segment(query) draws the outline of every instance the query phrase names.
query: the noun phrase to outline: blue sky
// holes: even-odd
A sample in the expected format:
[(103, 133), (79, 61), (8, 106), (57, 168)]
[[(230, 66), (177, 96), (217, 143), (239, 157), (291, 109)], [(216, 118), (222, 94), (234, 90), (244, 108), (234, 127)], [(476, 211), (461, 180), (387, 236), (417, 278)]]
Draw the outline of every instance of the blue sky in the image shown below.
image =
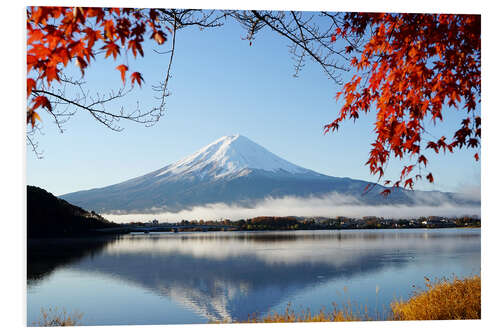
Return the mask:
[[(200, 31), (196, 29), (185, 29), (178, 32), (175, 58), (169, 85), (172, 95), (168, 98), (166, 115), (154, 126), (146, 128), (140, 124), (122, 121), (123, 132), (113, 132), (98, 123), (89, 115), (80, 111), (64, 125), (64, 133), (59, 133), (47, 114), (42, 114), (44, 134), (37, 137), (44, 159), (38, 159), (29, 149), (27, 155), (27, 183), (44, 188), (56, 195), (113, 184), (160, 168), (190, 154), (222, 136), (238, 133), (242, 134), (292, 163), (329, 175), (355, 178), (372, 181), (376, 180), (365, 165), (374, 136), (373, 127), (375, 113), (364, 115), (354, 124), (347, 120), (337, 133), (323, 135), (323, 126), (335, 118), (341, 105), (333, 98), (340, 87), (326, 77), (318, 65), (309, 60), (298, 78), (293, 78), (294, 68), (285, 40), (269, 31), (261, 31), (251, 46), (243, 38), (247, 32), (237, 24), (228, 21), (224, 27)], [(472, 149), (436, 157), (430, 150), (427, 155), (436, 184), (430, 185), (422, 180), (416, 188), (430, 190), (457, 191), (466, 186), (480, 186), (480, 163), (474, 161)], [(145, 57), (134, 61), (130, 54), (128, 59), (129, 67), (142, 73), (145, 80), (144, 86), (120, 101), (116, 106), (135, 107), (137, 101), (144, 107), (155, 106), (151, 87), (165, 75), (168, 59), (151, 51), (152, 44), (147, 44)], [(85, 77), (91, 91), (105, 91), (122, 86), (118, 70), (113, 69), (122, 61), (114, 63), (108, 59), (93, 63)], [(447, 109), (444, 123), (429, 129), (439, 137), (444, 132), (450, 138), (465, 112)], [(395, 179), (401, 170), (401, 163), (393, 160), (386, 175)]]

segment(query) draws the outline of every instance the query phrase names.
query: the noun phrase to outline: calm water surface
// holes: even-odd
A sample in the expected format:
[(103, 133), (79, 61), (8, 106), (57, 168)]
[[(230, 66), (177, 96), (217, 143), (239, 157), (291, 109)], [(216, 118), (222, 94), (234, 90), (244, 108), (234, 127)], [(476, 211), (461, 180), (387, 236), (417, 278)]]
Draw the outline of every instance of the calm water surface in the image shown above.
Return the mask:
[(341, 305), (347, 303), (366, 305), (371, 315), (384, 313), (394, 298), (408, 298), (416, 288), (424, 287), (424, 278), (461, 277), (480, 273), (480, 229), (456, 229), (410, 230), (254, 232), (150, 233), (98, 239), (29, 241), (28, 247), (27, 325), (39, 321), (41, 308), (51, 307), (84, 314), (80, 323), (87, 325), (154, 324), (206, 323), (217, 320), (245, 320), (251, 314), (261, 315), (282, 311), (289, 305), (297, 311), (309, 309), (314, 312), (332, 309), (332, 302)]

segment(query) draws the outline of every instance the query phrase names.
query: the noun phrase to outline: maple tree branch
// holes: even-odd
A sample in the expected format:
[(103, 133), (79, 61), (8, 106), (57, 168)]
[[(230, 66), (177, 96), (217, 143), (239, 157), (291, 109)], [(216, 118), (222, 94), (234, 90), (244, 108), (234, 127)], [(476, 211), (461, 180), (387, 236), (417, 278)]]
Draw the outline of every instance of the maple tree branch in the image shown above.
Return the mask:
[[(155, 118), (151, 119), (146, 118), (154, 111), (142, 113), (137, 108), (134, 112), (125, 113), (123, 107), (121, 108), (120, 112), (109, 112), (102, 108), (102, 110), (94, 107), (98, 105), (104, 106), (104, 104), (122, 97), (131, 90), (124, 92), (122, 88), (118, 92), (110, 94), (110, 96), (106, 98), (100, 97), (98, 94), (97, 99), (88, 104), (83, 104), (78, 101), (78, 99), (70, 99), (60, 94), (45, 90), (36, 89), (32, 91), (35, 94), (42, 94), (50, 96), (71, 106), (77, 107), (77, 108), (88, 111), (98, 122), (115, 131), (120, 131), (123, 129), (114, 125), (114, 122), (124, 119), (134, 121), (134, 122), (148, 124), (156, 121)], [(58, 123), (60, 115), (71, 116), (75, 113), (58, 114), (52, 111), (48, 110)], [(56, 103), (53, 105), (57, 105), (57, 101)]]
[[(351, 35), (352, 36), (347, 36), (343, 39), (353, 48), (354, 51), (361, 52), (359, 44), (362, 39), (362, 37), (355, 38), (355, 36)], [(339, 20), (336, 16), (340, 15), (339, 14), (339, 13), (332, 14), (328, 12), (322, 10), (321, 14), (331, 19), (332, 23), (336, 28), (341, 29), (342, 29), (342, 24), (341, 26), (338, 22)]]
[[(333, 33), (334, 24), (329, 24), (326, 28), (316, 23), (317, 16), (311, 14), (306, 16), (301, 12), (285, 12), (261, 11), (253, 10), (251, 11), (225, 11), (226, 14), (234, 18), (247, 29), (248, 34), (245, 39), (250, 40), (250, 46), (255, 37), (256, 33), (265, 27), (268, 27), (282, 37), (291, 42), (290, 51), (295, 62), (295, 72), (294, 76), (298, 76), (299, 72), (304, 65), (306, 55), (319, 65), (328, 77), (338, 84), (342, 84), (340, 72), (349, 70), (348, 66), (339, 63), (340, 60), (346, 63), (347, 59), (344, 50), (336, 50), (331, 42), (331, 37)], [(333, 19), (338, 19), (332, 15)]]
[(26, 137), (26, 141), (28, 146), (31, 147), (32, 152), (34, 153), (37, 159), (42, 159), (43, 157), (43, 153), (39, 151), (38, 145), (39, 146), (38, 142), (35, 142), (33, 138), (34, 136), (35, 128), (37, 128), (37, 125), (35, 125), (35, 127), (28, 131), (27, 130)]
[(153, 86), (153, 90), (160, 92), (160, 96), (155, 98), (160, 99), (159, 106), (153, 108), (151, 112), (155, 111), (159, 112), (158, 117), (162, 116), (165, 109), (166, 102), (166, 98), (170, 95), (167, 89), (169, 80), (171, 77), (171, 70), (174, 57), (175, 53), (175, 49), (177, 32), (179, 25), (179, 23), (176, 17), (175, 11), (172, 11), (171, 15), (173, 15), (173, 23), (171, 23), (173, 27), (171, 32), (172, 34), (172, 43), (171, 50), (167, 52), (170, 54), (168, 65), (166, 73), (165, 78), (159, 85)]
[[(266, 23), (266, 25), (276, 32), (285, 37), (300, 47), (320, 65), (328, 76), (330, 78), (339, 85), (343, 83), (340, 79), (340, 76), (336, 76), (329, 70), (330, 66), (336, 69), (340, 69), (345, 70), (345, 68), (339, 67), (333, 64), (329, 64), (322, 59), (308, 47), (305, 41), (301, 42), (300, 38), (296, 38), (294, 34), (292, 33), (281, 19), (277, 18), (273, 18), (267, 14), (261, 15), (258, 11), (252, 10), (252, 13), (260, 20)], [(273, 25), (268, 19), (270, 18), (274, 21), (277, 21), (284, 31), (280, 30), (277, 26)]]
[(212, 10), (208, 13), (204, 13), (204, 11), (199, 9), (158, 9), (159, 12), (163, 14), (162, 20), (165, 22), (169, 22), (173, 27), (174, 23), (178, 29), (191, 26), (196, 26), (201, 29), (219, 27), (223, 25), (220, 21), (221, 19), (226, 17), (226, 14), (214, 15), (219, 11), (215, 10)]
[(296, 15), (294, 11), (291, 11), (292, 17), (293, 15), (294, 20), (299, 28), (302, 42), (304, 47), (302, 52), (300, 56), (297, 59), (296, 64), (294, 77), (298, 77), (298, 74), (301, 69), (304, 65), (303, 63), (305, 58), (306, 54), (305, 48), (307, 47), (307, 41), (304, 35), (302, 27), (298, 20)]

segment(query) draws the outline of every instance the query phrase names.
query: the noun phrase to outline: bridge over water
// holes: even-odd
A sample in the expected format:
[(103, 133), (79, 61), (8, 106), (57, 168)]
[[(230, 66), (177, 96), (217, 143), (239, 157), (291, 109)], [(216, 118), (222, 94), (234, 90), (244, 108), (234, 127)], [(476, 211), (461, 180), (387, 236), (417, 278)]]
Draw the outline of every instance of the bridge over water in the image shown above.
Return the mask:
[(160, 226), (128, 226), (109, 228), (97, 229), (96, 231), (104, 233), (121, 233), (142, 232), (146, 233), (151, 232), (175, 232), (184, 231), (199, 230), (206, 231), (215, 229), (220, 230), (222, 229), (227, 230), (234, 229), (234, 226), (229, 226), (219, 225), (215, 226), (205, 225), (182, 225), (164, 226), (158, 225)]

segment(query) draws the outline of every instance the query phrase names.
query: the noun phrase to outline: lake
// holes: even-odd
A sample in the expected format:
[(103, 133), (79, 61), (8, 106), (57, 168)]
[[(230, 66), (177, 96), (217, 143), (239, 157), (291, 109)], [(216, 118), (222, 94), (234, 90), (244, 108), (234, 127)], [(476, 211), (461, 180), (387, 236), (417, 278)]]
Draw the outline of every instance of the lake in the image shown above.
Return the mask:
[(27, 324), (31, 326), (39, 320), (42, 308), (54, 308), (83, 314), (80, 323), (84, 325), (129, 325), (206, 323), (210, 321), (246, 320), (250, 314), (260, 316), (272, 312), (282, 312), (288, 306), (298, 312), (309, 309), (314, 312), (331, 310), (333, 301), (339, 305), (348, 304), (367, 306), (369, 315), (382, 317), (395, 298), (407, 298), (417, 289), (425, 286), (425, 278), (462, 277), (480, 273), (481, 250), (480, 229), (401, 229), (397, 230), (361, 230), (229, 232), (159, 233), (125, 235), (110, 237), (28, 241)]

